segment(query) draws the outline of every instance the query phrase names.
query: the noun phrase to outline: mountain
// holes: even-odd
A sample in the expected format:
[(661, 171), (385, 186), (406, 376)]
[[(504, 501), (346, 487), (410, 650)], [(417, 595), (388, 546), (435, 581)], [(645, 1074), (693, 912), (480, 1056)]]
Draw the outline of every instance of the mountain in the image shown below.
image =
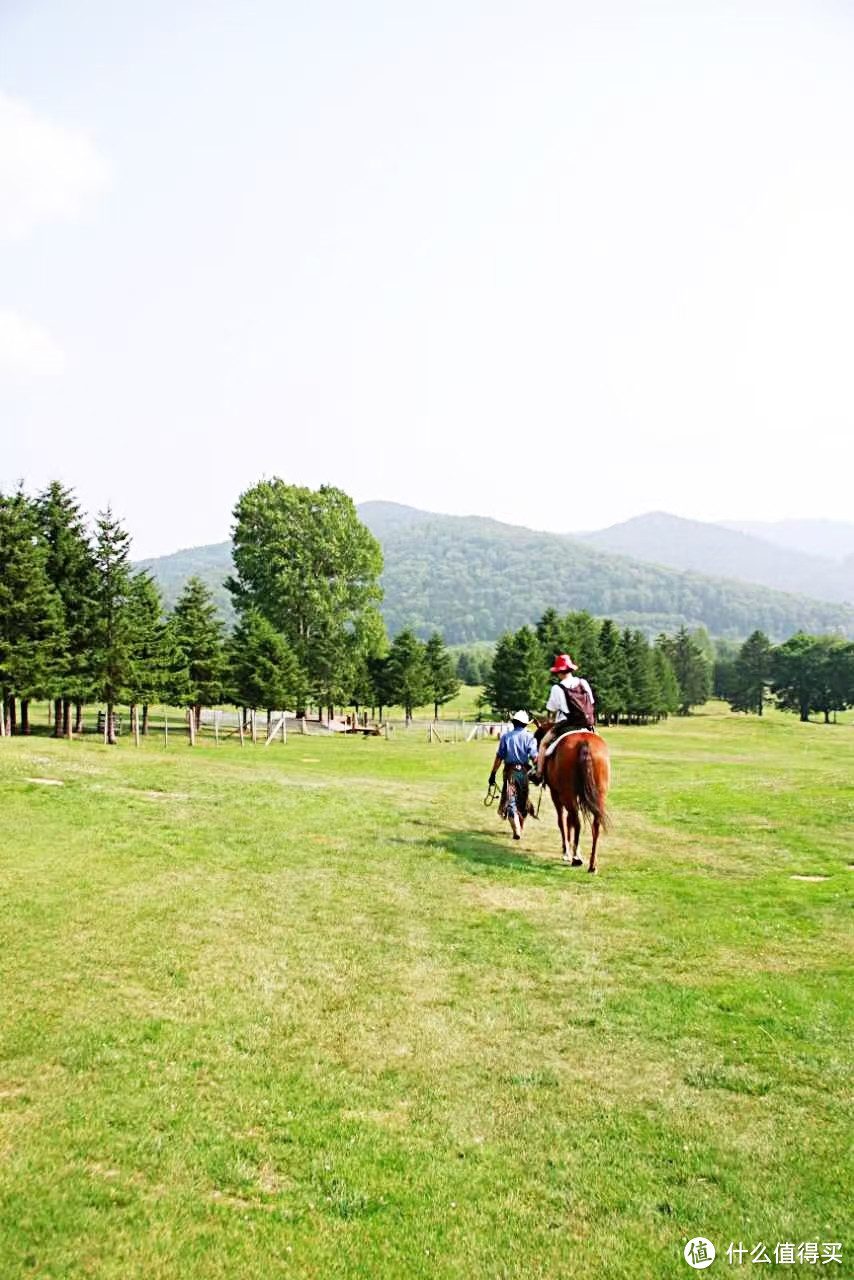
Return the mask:
[(653, 512), (594, 533), (579, 535), (587, 544), (600, 550), (631, 555), (635, 558), (677, 569), (726, 577), (825, 600), (854, 602), (854, 565), (784, 547), (732, 527), (684, 519), (661, 512)]
[[(535, 621), (551, 606), (563, 613), (577, 609), (655, 634), (675, 631), (680, 625), (705, 626), (712, 635), (741, 640), (758, 627), (778, 642), (800, 629), (815, 633), (839, 631), (854, 637), (854, 608), (800, 597), (729, 579), (676, 570), (596, 549), (585, 539), (534, 531), (485, 518), (438, 515), (388, 503), (364, 503), (358, 513), (382, 544), (385, 564), (383, 612), (390, 635), (410, 625), (423, 637), (438, 628), (449, 644), (494, 640), (502, 631)], [(221, 543), (143, 562), (160, 584), (168, 606), (173, 605), (186, 578), (195, 573), (213, 589), (226, 617), (232, 616), (224, 581), (232, 571), (229, 543)]]
[(766, 523), (753, 521), (721, 522), (725, 527), (757, 536), (778, 546), (838, 561), (844, 560), (854, 556), (854, 523), (829, 520), (788, 520)]

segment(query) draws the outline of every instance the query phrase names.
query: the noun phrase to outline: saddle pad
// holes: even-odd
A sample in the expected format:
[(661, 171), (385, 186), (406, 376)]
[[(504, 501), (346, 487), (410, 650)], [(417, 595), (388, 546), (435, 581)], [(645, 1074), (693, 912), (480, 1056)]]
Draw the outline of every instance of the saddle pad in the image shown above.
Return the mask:
[(547, 759), (551, 756), (562, 739), (579, 733), (590, 734), (590, 730), (582, 728), (568, 730), (560, 735), (561, 736), (551, 743), (547, 749), (544, 758)]

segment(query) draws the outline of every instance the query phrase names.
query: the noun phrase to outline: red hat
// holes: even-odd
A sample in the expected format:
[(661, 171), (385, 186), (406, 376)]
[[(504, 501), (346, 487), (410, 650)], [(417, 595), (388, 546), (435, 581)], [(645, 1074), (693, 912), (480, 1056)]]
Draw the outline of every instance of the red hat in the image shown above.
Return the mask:
[(556, 656), (554, 664), (550, 669), (553, 674), (561, 674), (570, 671), (577, 670), (577, 666), (568, 654), (563, 653)]

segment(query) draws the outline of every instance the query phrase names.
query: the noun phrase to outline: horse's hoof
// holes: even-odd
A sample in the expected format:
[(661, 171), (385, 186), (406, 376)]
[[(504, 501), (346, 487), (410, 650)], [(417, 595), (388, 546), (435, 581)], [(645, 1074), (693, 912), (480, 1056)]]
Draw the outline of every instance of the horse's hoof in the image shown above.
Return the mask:
[(571, 864), (573, 867), (577, 867), (583, 865), (583, 860), (580, 858), (573, 858)]
[(593, 866), (588, 868), (588, 872), (595, 875), (598, 871), (597, 867)]

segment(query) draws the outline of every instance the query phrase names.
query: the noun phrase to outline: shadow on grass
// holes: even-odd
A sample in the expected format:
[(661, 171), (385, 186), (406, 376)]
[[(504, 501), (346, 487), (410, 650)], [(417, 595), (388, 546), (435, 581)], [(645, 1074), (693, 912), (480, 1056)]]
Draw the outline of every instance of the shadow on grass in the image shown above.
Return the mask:
[(565, 864), (537, 857), (525, 851), (522, 844), (508, 844), (507, 838), (494, 837), (485, 833), (454, 830), (447, 830), (435, 842), (459, 859), (482, 866), (503, 868), (508, 870), (540, 873), (567, 872)]

